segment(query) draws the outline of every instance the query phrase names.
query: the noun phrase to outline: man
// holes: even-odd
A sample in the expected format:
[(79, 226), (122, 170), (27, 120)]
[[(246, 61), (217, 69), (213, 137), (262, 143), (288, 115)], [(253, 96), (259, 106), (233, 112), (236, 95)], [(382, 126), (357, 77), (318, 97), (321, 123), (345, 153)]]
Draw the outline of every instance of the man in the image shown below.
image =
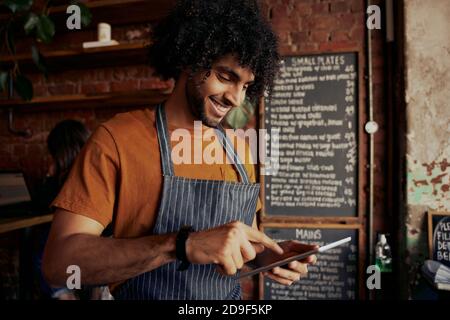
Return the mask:
[[(295, 252), (307, 250), (312, 247), (293, 242), (283, 243), (283, 248), (256, 228), (255, 213), (260, 207), (258, 199), (259, 185), (255, 183), (255, 170), (250, 163), (241, 164), (239, 159), (248, 158), (245, 154), (237, 154), (232, 146), (236, 137), (229, 137), (219, 124), (231, 109), (240, 105), (246, 96), (255, 102), (271, 86), (279, 61), (276, 39), (270, 28), (259, 15), (256, 5), (247, 1), (204, 1), (181, 1), (174, 10), (155, 30), (150, 55), (152, 65), (162, 77), (177, 79), (174, 91), (165, 103), (156, 108), (121, 114), (99, 127), (78, 158), (63, 189), (53, 204), (57, 209), (45, 255), (44, 272), (49, 281), (56, 285), (64, 284), (67, 277), (66, 268), (70, 265), (80, 266), (82, 284), (110, 284), (116, 299), (239, 299), (241, 295), (239, 283), (235, 275), (245, 262), (258, 258), (275, 258)], [(219, 143), (224, 156), (238, 161), (234, 163), (174, 163), (172, 148), (176, 145), (171, 136), (180, 129), (192, 134), (195, 120), (202, 120), (202, 132), (214, 127), (217, 138), (202, 148)], [(283, 284), (289, 285), (307, 271), (306, 264), (316, 261), (312, 256), (307, 262), (291, 262), (287, 268), (274, 268), (267, 276)], [(98, 237), (109, 224), (113, 226), (114, 238)]]

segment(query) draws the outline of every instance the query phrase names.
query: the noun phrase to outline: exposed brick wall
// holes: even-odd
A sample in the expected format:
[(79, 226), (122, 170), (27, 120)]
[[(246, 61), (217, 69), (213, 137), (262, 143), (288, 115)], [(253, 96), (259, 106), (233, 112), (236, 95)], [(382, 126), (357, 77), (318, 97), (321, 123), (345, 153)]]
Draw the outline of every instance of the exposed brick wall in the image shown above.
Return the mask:
[[(365, 59), (365, 0), (261, 0), (262, 12), (269, 20), (279, 37), (281, 53), (287, 55), (305, 54), (349, 50), (361, 52)], [(31, 140), (12, 136), (7, 130), (7, 116), (5, 112), (0, 113), (0, 169), (15, 167), (20, 167), (24, 169), (32, 181), (44, 175), (47, 158), (45, 143), (48, 132), (58, 121), (69, 118), (82, 120), (91, 130), (120, 110), (95, 110), (86, 109), (77, 111), (58, 111), (43, 113), (29, 113), (17, 114), (15, 124), (17, 128), (31, 127), (34, 133)], [(169, 86), (153, 77), (151, 67), (137, 65), (125, 67), (114, 67), (86, 70), (68, 71), (52, 74), (46, 81), (41, 75), (32, 75), (36, 96), (44, 96), (66, 94), (124, 91), (163, 87)], [(384, 67), (381, 32), (375, 32), (373, 49), (374, 57), (374, 109), (375, 119), (380, 126), (380, 131), (375, 137), (376, 156), (375, 185), (375, 228), (380, 230), (386, 227), (383, 220), (385, 196), (384, 192), (385, 152), (385, 113), (383, 99), (383, 71)], [(152, 25), (143, 24), (113, 28), (113, 38), (125, 42), (147, 39)], [(62, 37), (57, 37), (51, 47), (55, 48), (79, 46), (82, 41), (90, 41), (96, 38), (95, 31), (80, 31), (66, 34)], [(256, 282), (246, 281), (244, 285), (244, 298), (254, 298), (256, 293)], [(361, 148), (367, 151), (367, 138), (363, 137)], [(361, 73), (365, 71), (364, 59), (359, 66)], [(359, 111), (365, 113), (366, 107), (363, 103)], [(363, 89), (360, 93), (365, 100), (365, 93)]]

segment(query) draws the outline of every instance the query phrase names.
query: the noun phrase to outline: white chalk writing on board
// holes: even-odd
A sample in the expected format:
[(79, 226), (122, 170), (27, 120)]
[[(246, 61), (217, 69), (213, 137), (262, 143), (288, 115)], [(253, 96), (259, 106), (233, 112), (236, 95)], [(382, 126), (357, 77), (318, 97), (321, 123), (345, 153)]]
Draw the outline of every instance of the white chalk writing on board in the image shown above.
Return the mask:
[(433, 216), (433, 223), (434, 227), (433, 236), (433, 259), (450, 267), (450, 216), (444, 217), (436, 215), (437, 216)]
[(308, 267), (308, 275), (304, 278), (288, 287), (279, 284), (273, 281), (268, 278), (264, 278), (264, 299), (279, 300), (295, 300), (326, 299), (349, 300), (356, 299), (357, 293), (357, 269), (358, 261), (357, 238), (355, 230), (347, 229), (295, 228), (265, 228), (264, 232), (277, 241), (295, 239), (305, 243), (311, 243), (323, 245), (341, 237), (352, 236), (352, 241), (341, 246), (329, 250), (318, 255), (317, 263)]
[[(356, 54), (349, 53), (299, 57), (286, 57), (275, 83), (272, 98), (266, 102), (265, 115), (265, 128), (280, 128), (279, 143), (276, 155), (279, 159), (279, 166), (277, 174), (266, 177), (265, 188), (265, 205), (267, 214), (309, 215), (331, 216), (335, 215), (356, 216), (357, 182), (357, 87)], [(267, 147), (268, 157), (271, 150)]]

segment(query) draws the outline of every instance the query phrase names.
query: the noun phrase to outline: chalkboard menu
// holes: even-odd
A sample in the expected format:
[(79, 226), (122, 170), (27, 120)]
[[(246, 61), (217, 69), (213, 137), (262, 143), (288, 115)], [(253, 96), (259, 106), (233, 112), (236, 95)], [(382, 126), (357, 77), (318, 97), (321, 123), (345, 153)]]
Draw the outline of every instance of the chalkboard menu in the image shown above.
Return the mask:
[(358, 114), (357, 53), (341, 53), (304, 56), (284, 57), (280, 73), (275, 82), (272, 98), (265, 101), (264, 126), (269, 134), (279, 129), (278, 142), (275, 146), (272, 138), (266, 148), (266, 154), (271, 163), (264, 175), (265, 215), (300, 216), (337, 216), (348, 217), (357, 216), (357, 150)]
[(262, 298), (268, 300), (354, 300), (358, 298), (358, 229), (337, 229), (320, 227), (316, 228), (274, 227), (264, 227), (263, 230), (268, 236), (278, 241), (289, 240), (298, 240), (304, 243), (311, 243), (322, 245), (350, 236), (353, 239), (348, 243), (317, 255), (317, 263), (308, 267), (308, 275), (290, 286), (284, 286), (266, 277), (261, 277), (263, 291)]
[(430, 252), (431, 259), (439, 262), (450, 267), (450, 213), (440, 212), (428, 212), (429, 216), (428, 224), (429, 232), (428, 232)]

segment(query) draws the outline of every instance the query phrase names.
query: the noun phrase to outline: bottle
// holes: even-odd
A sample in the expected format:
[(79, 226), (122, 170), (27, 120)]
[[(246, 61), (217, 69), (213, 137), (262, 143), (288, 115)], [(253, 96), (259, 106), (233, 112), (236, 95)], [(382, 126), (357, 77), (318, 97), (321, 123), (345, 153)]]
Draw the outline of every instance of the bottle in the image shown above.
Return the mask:
[(392, 272), (392, 258), (391, 249), (388, 243), (387, 242), (386, 235), (384, 234), (380, 234), (375, 249), (375, 262), (381, 272)]

